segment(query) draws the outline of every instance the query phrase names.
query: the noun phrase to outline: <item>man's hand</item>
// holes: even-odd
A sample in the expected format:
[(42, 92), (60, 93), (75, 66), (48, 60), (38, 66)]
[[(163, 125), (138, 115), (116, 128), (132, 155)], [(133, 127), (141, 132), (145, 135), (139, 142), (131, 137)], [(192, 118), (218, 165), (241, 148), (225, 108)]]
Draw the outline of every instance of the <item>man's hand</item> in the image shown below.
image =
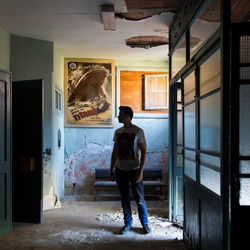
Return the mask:
[(115, 163), (117, 158), (118, 150), (117, 142), (115, 142), (113, 148), (111, 159), (110, 172), (110, 180), (113, 181), (114, 181), (115, 177), (114, 179), (114, 173), (113, 169), (115, 168)]
[(114, 174), (113, 170), (110, 170), (110, 180), (113, 181), (114, 181)]
[(141, 152), (141, 158), (140, 167), (137, 174), (136, 183), (138, 183), (143, 180), (143, 170), (145, 165), (146, 159), (146, 143), (139, 143), (138, 146)]
[(136, 174), (136, 183), (138, 183), (143, 180), (143, 171), (139, 170), (138, 171)]

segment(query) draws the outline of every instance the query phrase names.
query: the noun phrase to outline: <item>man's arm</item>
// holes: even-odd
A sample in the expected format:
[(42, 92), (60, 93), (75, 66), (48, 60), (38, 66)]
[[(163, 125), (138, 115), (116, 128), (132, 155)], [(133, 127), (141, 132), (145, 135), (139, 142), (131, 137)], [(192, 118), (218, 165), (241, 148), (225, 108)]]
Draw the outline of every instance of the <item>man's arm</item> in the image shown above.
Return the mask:
[(136, 183), (140, 183), (138, 182), (142, 181), (143, 177), (143, 171), (145, 166), (146, 160), (146, 143), (139, 143), (138, 146), (141, 152), (140, 168), (139, 169), (137, 178)]
[(110, 177), (111, 181), (114, 181), (114, 174), (113, 170), (115, 166), (115, 161), (116, 163), (118, 149), (117, 144), (117, 142), (115, 142), (113, 148), (111, 159), (110, 172)]

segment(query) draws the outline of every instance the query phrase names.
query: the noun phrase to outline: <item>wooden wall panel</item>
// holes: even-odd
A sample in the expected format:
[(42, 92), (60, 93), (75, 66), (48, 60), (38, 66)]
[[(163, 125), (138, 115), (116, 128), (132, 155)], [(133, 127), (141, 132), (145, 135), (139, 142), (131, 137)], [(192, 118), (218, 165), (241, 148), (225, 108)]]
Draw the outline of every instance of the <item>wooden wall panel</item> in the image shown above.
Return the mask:
[(151, 111), (147, 110), (143, 110), (143, 79), (143, 75), (148, 74), (166, 74), (166, 72), (161, 72), (133, 71), (120, 71), (120, 105), (129, 106), (133, 109), (134, 113), (164, 113), (164, 114), (168, 113), (168, 110), (153, 110)]

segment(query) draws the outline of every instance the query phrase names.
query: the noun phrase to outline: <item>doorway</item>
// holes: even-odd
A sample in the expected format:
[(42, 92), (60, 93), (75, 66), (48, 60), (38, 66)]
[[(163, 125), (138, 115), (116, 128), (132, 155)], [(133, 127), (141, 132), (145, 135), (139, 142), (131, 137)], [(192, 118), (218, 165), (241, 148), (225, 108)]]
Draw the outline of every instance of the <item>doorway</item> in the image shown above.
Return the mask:
[(27, 81), (12, 82), (12, 128), (13, 158), (12, 193), (13, 200), (12, 209), (13, 221), (17, 221), (37, 223), (42, 223), (42, 205), (43, 167), (43, 84), (43, 80), (29, 80)]
[[(181, 84), (175, 81), (170, 87), (172, 94), (171, 105), (172, 109), (170, 118), (172, 150), (171, 155), (170, 165), (172, 180), (172, 186), (171, 208), (172, 214), (170, 218), (176, 220), (178, 208), (178, 194), (180, 191), (175, 178), (181, 178), (177, 171), (178, 167), (178, 147), (182, 146), (181, 150), (183, 154), (182, 162), (183, 176), (183, 211), (184, 223), (183, 227), (184, 239), (188, 246), (192, 249), (222, 249), (222, 225), (221, 169), (221, 141), (220, 137), (221, 129), (221, 86), (220, 75), (221, 55), (219, 43), (207, 53), (204, 53), (194, 65), (181, 75), (182, 100), (180, 109), (178, 106), (177, 91)], [(180, 120), (182, 129), (178, 129), (178, 120)], [(182, 119), (178, 118), (178, 109), (180, 110)], [(180, 130), (183, 136), (178, 136)]]

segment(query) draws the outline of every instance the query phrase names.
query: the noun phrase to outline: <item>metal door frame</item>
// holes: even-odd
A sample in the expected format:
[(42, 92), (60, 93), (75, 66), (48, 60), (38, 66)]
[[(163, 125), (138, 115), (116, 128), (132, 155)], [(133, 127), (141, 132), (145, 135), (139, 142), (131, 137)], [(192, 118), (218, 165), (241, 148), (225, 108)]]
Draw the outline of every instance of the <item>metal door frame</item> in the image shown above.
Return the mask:
[[(182, 91), (182, 85), (180, 82), (176, 82), (176, 83), (169, 86), (169, 94), (170, 98), (169, 107), (169, 146), (169, 156), (170, 154), (169, 161), (169, 218), (171, 221), (175, 221), (176, 212), (175, 206), (176, 208), (175, 199), (176, 192), (175, 184), (176, 186), (175, 176), (175, 170), (177, 167), (177, 89), (181, 89), (181, 93)], [(183, 175), (183, 167), (182, 169), (182, 177)]]
[(5, 108), (5, 116), (4, 120), (5, 126), (5, 144), (4, 146), (6, 151), (5, 152), (4, 159), (1, 164), (0, 174), (4, 174), (4, 182), (5, 186), (4, 195), (6, 197), (0, 197), (4, 203), (5, 210), (4, 213), (4, 220), (0, 221), (1, 225), (0, 231), (0, 235), (7, 234), (5, 233), (11, 232), (12, 228), (12, 145), (12, 136), (11, 132), (12, 128), (12, 121), (11, 116), (12, 112), (11, 107), (11, 90), (12, 92), (11, 85), (12, 77), (11, 73), (6, 71), (0, 70), (1, 77), (1, 81), (5, 82), (5, 96), (6, 100), (4, 108)]
[(240, 178), (250, 178), (250, 174), (244, 174), (240, 173), (240, 169), (239, 165), (241, 160), (250, 160), (250, 156), (240, 156), (240, 149), (239, 145), (240, 141), (240, 86), (245, 85), (250, 85), (250, 80), (240, 80), (240, 68), (243, 66), (250, 67), (250, 63), (240, 63), (240, 37), (245, 35), (250, 36), (250, 23), (238, 23), (236, 24), (232, 24), (231, 29), (232, 27), (232, 69), (231, 73), (232, 77), (231, 80), (232, 96), (231, 94), (232, 102), (232, 106), (231, 110), (232, 114), (232, 124), (231, 128), (232, 144), (231, 160), (232, 158), (231, 177), (232, 188), (231, 199), (231, 243), (233, 250), (238, 248), (238, 244), (239, 240), (243, 244), (248, 244), (248, 230), (243, 226), (244, 224), (249, 225), (250, 221), (249, 215), (250, 209), (250, 205), (240, 205)]

